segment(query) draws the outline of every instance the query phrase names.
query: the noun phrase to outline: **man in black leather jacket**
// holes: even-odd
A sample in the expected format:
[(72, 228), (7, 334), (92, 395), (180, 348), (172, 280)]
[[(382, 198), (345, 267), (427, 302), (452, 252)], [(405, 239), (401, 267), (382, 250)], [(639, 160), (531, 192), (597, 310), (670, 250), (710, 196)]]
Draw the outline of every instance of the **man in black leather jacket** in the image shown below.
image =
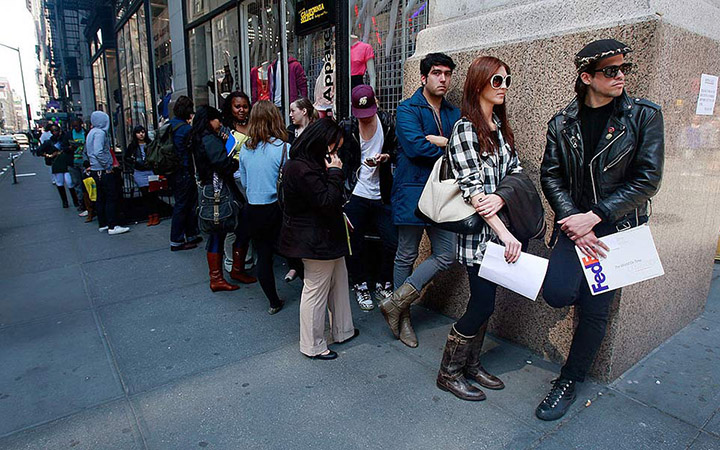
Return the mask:
[[(344, 130), (344, 143), (338, 153), (343, 163), (347, 189), (349, 194), (349, 201), (345, 206), (345, 212), (354, 229), (351, 235), (352, 254), (348, 259), (348, 267), (359, 306), (366, 311), (375, 308), (368, 285), (369, 279), (368, 267), (379, 266), (379, 272), (375, 284), (375, 295), (378, 302), (392, 294), (393, 286), (393, 264), (397, 246), (397, 229), (392, 220), (392, 212), (390, 200), (393, 181), (392, 172), (392, 165), (395, 161), (397, 142), (392, 115), (378, 109), (372, 87), (368, 85), (357, 85), (352, 92), (352, 116), (341, 123)], [(381, 240), (382, 250), (373, 260), (378, 264), (367, 265), (365, 261), (365, 236), (370, 229), (376, 231)]]
[(608, 291), (592, 296), (585, 280), (575, 247), (588, 257), (603, 257), (608, 249), (598, 238), (647, 222), (649, 201), (660, 187), (664, 157), (663, 117), (659, 106), (645, 99), (631, 97), (624, 91), (625, 77), (633, 67), (624, 58), (633, 49), (615, 40), (607, 39), (589, 43), (574, 57), (578, 75), (575, 87), (577, 97), (548, 122), (546, 149), (541, 167), (541, 183), (544, 194), (555, 214), (554, 245), (543, 289), (543, 296), (549, 305), (559, 308), (575, 304), (579, 309), (579, 320), (566, 363), (549, 393), (536, 409), (536, 416), (543, 420), (556, 420), (563, 416), (575, 399), (575, 383), (584, 381), (605, 335), (610, 307), (615, 291)]

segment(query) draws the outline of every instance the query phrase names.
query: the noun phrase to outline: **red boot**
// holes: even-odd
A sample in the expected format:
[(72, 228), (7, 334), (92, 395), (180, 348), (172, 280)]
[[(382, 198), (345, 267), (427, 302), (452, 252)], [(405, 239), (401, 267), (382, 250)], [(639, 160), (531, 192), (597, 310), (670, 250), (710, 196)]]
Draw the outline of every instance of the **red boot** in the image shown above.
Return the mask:
[(222, 253), (213, 253), (207, 252), (207, 260), (209, 269), (210, 281), (210, 287), (213, 292), (222, 291), (231, 291), (239, 289), (239, 286), (228, 283), (223, 277), (222, 266)]
[(231, 278), (245, 284), (251, 284), (257, 282), (256, 278), (250, 275), (245, 272), (245, 260), (248, 248), (249, 247), (245, 246), (240, 248), (236, 247), (233, 248), (233, 263), (232, 270), (230, 274)]

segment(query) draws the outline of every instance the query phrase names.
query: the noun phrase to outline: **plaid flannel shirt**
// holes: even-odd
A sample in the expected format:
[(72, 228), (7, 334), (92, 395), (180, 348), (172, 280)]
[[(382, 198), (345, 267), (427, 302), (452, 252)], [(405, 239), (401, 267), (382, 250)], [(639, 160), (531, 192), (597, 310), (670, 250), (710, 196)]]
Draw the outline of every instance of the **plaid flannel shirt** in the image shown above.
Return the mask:
[[(523, 172), (517, 154), (512, 152), (508, 144), (504, 142), (501, 133), (498, 133), (500, 147), (492, 155), (480, 150), (477, 131), (472, 123), (468, 119), (463, 117), (455, 125), (448, 142), (448, 148), (452, 169), (465, 201), (469, 203), (472, 197), (479, 193), (490, 194), (494, 193), (500, 181), (509, 173), (518, 173)], [(477, 234), (458, 234), (457, 258), (460, 263), (469, 266), (477, 265), (481, 263), (487, 242), (491, 241), (501, 244), (498, 237), (486, 223), (481, 232)], [(500, 130), (500, 123), (496, 116), (492, 118)]]

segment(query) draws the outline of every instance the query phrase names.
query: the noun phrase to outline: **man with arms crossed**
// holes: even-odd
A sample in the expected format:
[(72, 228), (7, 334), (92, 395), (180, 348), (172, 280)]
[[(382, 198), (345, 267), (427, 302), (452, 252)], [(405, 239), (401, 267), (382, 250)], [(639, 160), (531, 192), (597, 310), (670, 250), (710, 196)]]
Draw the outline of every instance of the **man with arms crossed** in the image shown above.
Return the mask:
[(576, 383), (584, 381), (605, 335), (610, 307), (615, 291), (608, 291), (592, 296), (575, 251), (576, 245), (586, 257), (603, 258), (608, 248), (599, 238), (647, 222), (649, 200), (660, 188), (664, 157), (663, 117), (659, 106), (647, 100), (630, 97), (624, 90), (625, 78), (633, 66), (625, 61), (632, 48), (611, 38), (588, 43), (574, 58), (578, 76), (574, 87), (578, 97), (551, 119), (548, 125), (546, 149), (541, 167), (541, 183), (544, 194), (555, 214), (556, 228), (552, 239), (557, 239), (551, 255), (542, 295), (550, 305), (557, 308), (574, 305), (579, 308), (579, 319), (567, 360), (549, 393), (536, 409), (536, 416), (543, 420), (557, 420), (565, 414), (575, 399)]
[[(455, 233), (428, 226), (414, 215), (421, 194), (435, 161), (443, 154), (454, 125), (460, 117), (460, 111), (444, 98), (449, 88), (455, 64), (449, 56), (439, 53), (431, 53), (424, 57), (420, 64), (422, 86), (408, 99), (402, 102), (397, 108), (396, 133), (398, 140), (397, 159), (392, 192), (393, 222), (398, 226), (398, 247), (395, 259), (393, 295), (380, 302), (380, 308), (393, 334), (409, 347), (418, 347), (417, 339), (410, 321), (410, 305), (418, 298), (422, 289), (439, 271), (447, 269), (455, 260), (457, 237)], [(432, 254), (413, 271), (423, 231), (427, 231), (432, 247)]]

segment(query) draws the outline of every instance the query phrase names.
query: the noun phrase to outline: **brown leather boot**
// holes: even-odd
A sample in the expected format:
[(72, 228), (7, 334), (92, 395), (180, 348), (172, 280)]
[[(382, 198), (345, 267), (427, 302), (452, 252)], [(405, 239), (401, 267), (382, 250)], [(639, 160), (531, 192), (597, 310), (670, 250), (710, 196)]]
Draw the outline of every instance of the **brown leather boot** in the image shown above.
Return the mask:
[(482, 390), (475, 387), (467, 380), (463, 374), (467, 359), (470, 344), (474, 336), (468, 337), (457, 332), (453, 326), (448, 336), (436, 382), (437, 387), (443, 390), (451, 393), (462, 400), (473, 401), (481, 401), (487, 399)]
[(409, 306), (400, 316), (400, 320), (399, 337), (402, 343), (403, 343), (409, 347), (414, 348), (418, 347), (418, 341), (415, 333), (411, 323), (410, 308)]
[(412, 285), (406, 282), (394, 292), (392, 296), (384, 299), (379, 303), (381, 311), (392, 332), (397, 340), (400, 336), (400, 316), (419, 296), (419, 294)]
[(247, 246), (239, 248), (237, 247), (233, 247), (233, 261), (232, 270), (230, 273), (231, 278), (245, 284), (251, 284), (257, 282), (256, 278), (250, 275), (245, 272), (245, 260), (248, 248)]
[(465, 372), (467, 378), (475, 381), (482, 386), (489, 389), (502, 390), (505, 386), (502, 380), (486, 371), (481, 364), (480, 360), (480, 356), (488, 324), (487, 320), (481, 327), (477, 334), (470, 344)]
[(155, 225), (154, 220), (154, 214), (150, 214), (148, 217), (148, 219), (147, 226), (149, 227)]
[(240, 287), (229, 283), (224, 279), (222, 269), (222, 253), (213, 253), (207, 252), (207, 260), (209, 269), (210, 281), (210, 287), (213, 292), (222, 291), (231, 291), (239, 289)]

